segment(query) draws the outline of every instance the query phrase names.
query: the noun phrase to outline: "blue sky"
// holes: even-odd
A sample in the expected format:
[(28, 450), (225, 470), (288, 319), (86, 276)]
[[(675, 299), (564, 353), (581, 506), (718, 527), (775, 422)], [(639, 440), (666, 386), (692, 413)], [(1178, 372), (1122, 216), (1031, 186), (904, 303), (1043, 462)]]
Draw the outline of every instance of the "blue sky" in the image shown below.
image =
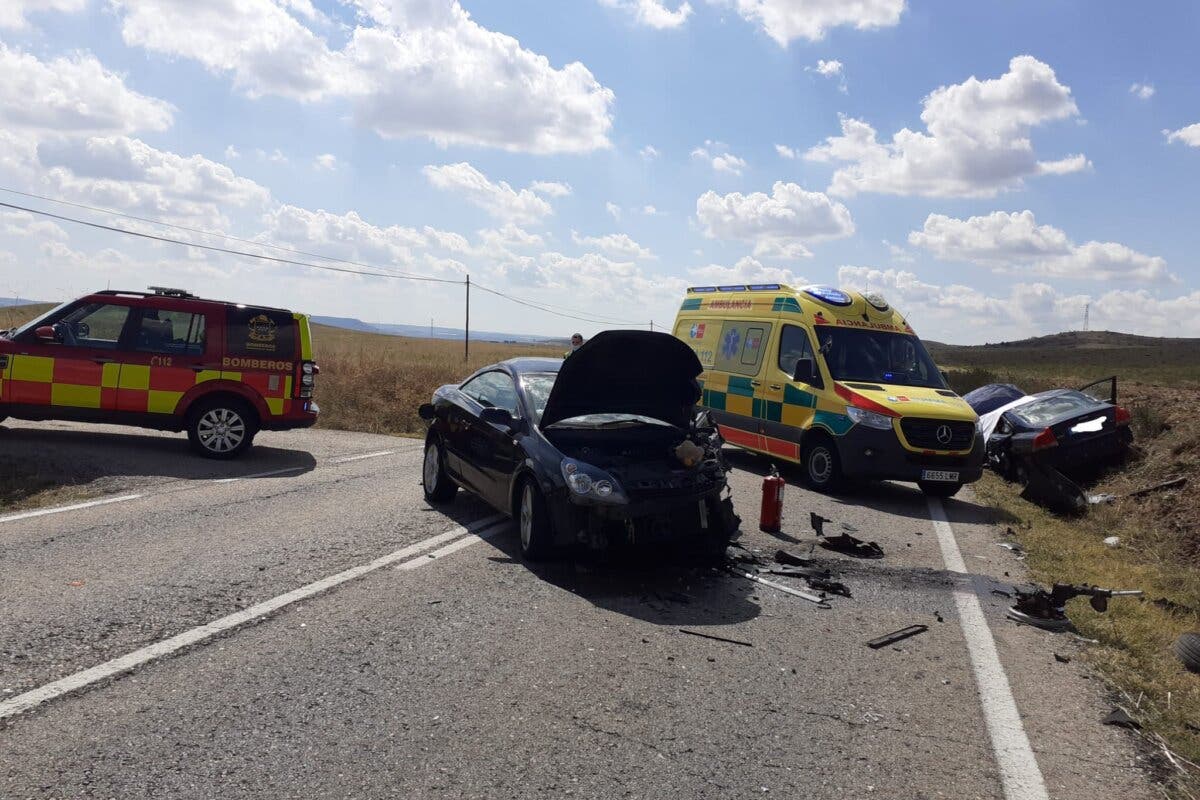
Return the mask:
[[(1200, 289), (1194, 204), (1200, 179), (1200, 92), (1194, 56), (1200, 9), (1190, 2), (1156, 4), (1153, 15), (1128, 4), (1084, 2), (940, 3), (868, 0), (850, 7), (836, 0), (512, 0), (502, 3), (458, 0), (6, 0), (0, 26), (0, 186), (259, 242), (233, 246), (279, 256), (276, 245), (446, 280), (462, 278), (590, 321), (568, 319), (476, 292), (471, 309), (475, 327), (530, 333), (593, 333), (613, 321), (668, 323), (688, 284), (776, 280), (868, 286), (892, 298), (923, 336), (961, 342), (993, 341), (1080, 327), (1089, 303), (1093, 327), (1162, 335), (1200, 335)], [(0, 209), (0, 294), (53, 298), (101, 287), (175, 283), (204, 294), (383, 322), (462, 324), (462, 287), (329, 273), (142, 241)], [(2, 201), (222, 247), (228, 240), (7, 194)]]

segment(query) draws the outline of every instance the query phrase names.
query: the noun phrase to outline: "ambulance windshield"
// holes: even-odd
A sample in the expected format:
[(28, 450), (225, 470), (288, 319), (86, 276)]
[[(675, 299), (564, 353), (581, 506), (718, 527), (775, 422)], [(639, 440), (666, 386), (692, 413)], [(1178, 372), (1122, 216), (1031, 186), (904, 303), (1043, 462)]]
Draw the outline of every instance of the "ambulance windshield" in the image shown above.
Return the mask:
[(846, 328), (823, 326), (817, 330), (821, 353), (834, 379), (931, 388), (946, 388), (943, 378), (921, 341), (914, 335)]

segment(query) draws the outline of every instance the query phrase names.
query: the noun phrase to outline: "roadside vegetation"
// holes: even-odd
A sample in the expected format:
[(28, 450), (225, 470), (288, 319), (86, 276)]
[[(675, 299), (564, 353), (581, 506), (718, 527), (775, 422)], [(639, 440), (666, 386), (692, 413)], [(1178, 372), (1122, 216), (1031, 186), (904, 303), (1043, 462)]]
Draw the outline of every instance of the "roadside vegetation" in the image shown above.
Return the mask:
[[(1092, 506), (1086, 515), (1075, 519), (1060, 517), (1019, 498), (1020, 488), (989, 473), (973, 488), (980, 501), (995, 508), (1000, 525), (1010, 527), (1025, 550), (1033, 579), (1046, 585), (1056, 582), (1084, 583), (1119, 589), (1143, 589), (1144, 599), (1114, 598), (1105, 614), (1096, 613), (1082, 598), (1071, 602), (1068, 611), (1082, 635), (1101, 643), (1087, 649), (1088, 658), (1112, 685), (1121, 705), (1140, 722), (1150, 739), (1159, 735), (1176, 754), (1200, 764), (1200, 676), (1187, 672), (1171, 651), (1180, 633), (1200, 630), (1200, 422), (1200, 354), (1187, 364), (1177, 354), (1200, 350), (1200, 341), (1177, 340), (1169, 346), (1088, 347), (1068, 342), (1035, 359), (1029, 346), (949, 348), (939, 354), (955, 389), (962, 392), (986, 383), (1011, 381), (1029, 393), (1063, 386), (1074, 387), (1108, 375), (1118, 375), (1118, 402), (1131, 410), (1135, 441), (1130, 460), (1104, 473), (1088, 492), (1116, 495), (1114, 503)], [(1191, 774), (1172, 776), (1180, 797), (1200, 796), (1200, 769), (1184, 764)], [(1180, 477), (1187, 478), (1183, 486), (1130, 496), (1134, 492)], [(1105, 545), (1105, 538), (1118, 537), (1116, 546)]]

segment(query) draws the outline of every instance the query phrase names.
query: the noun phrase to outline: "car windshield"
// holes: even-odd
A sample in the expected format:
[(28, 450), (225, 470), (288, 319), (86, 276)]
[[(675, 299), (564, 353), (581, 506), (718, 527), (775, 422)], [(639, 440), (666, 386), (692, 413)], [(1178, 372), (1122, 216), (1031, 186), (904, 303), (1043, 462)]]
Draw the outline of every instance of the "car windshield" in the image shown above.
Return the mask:
[(821, 353), (834, 379), (933, 388), (946, 388), (942, 376), (920, 340), (915, 335), (825, 326), (817, 328)]
[(61, 304), (25, 323), (4, 333), (4, 336), (8, 338), (15, 338), (26, 331), (34, 329), (43, 323), (43, 321), (56, 316), (73, 301), (69, 301)]
[(525, 373), (520, 376), (520, 383), (525, 395), (529, 409), (533, 417), (534, 424), (539, 423), (543, 413), (551, 390), (557, 377), (557, 373)]
[(1081, 414), (1101, 408), (1106, 405), (1078, 391), (1066, 391), (1059, 394), (1032, 402), (1011, 410), (1010, 413), (1027, 424), (1033, 426), (1045, 425), (1065, 415)]

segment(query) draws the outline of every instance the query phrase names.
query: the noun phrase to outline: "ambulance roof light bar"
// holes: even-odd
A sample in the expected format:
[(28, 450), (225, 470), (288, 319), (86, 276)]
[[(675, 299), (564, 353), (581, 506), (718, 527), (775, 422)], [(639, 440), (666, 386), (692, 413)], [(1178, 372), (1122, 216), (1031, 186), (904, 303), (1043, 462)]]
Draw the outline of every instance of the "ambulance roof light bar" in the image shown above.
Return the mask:
[(790, 291), (789, 287), (776, 283), (769, 284), (733, 285), (688, 287), (687, 292), (690, 293), (736, 292), (753, 291)]

